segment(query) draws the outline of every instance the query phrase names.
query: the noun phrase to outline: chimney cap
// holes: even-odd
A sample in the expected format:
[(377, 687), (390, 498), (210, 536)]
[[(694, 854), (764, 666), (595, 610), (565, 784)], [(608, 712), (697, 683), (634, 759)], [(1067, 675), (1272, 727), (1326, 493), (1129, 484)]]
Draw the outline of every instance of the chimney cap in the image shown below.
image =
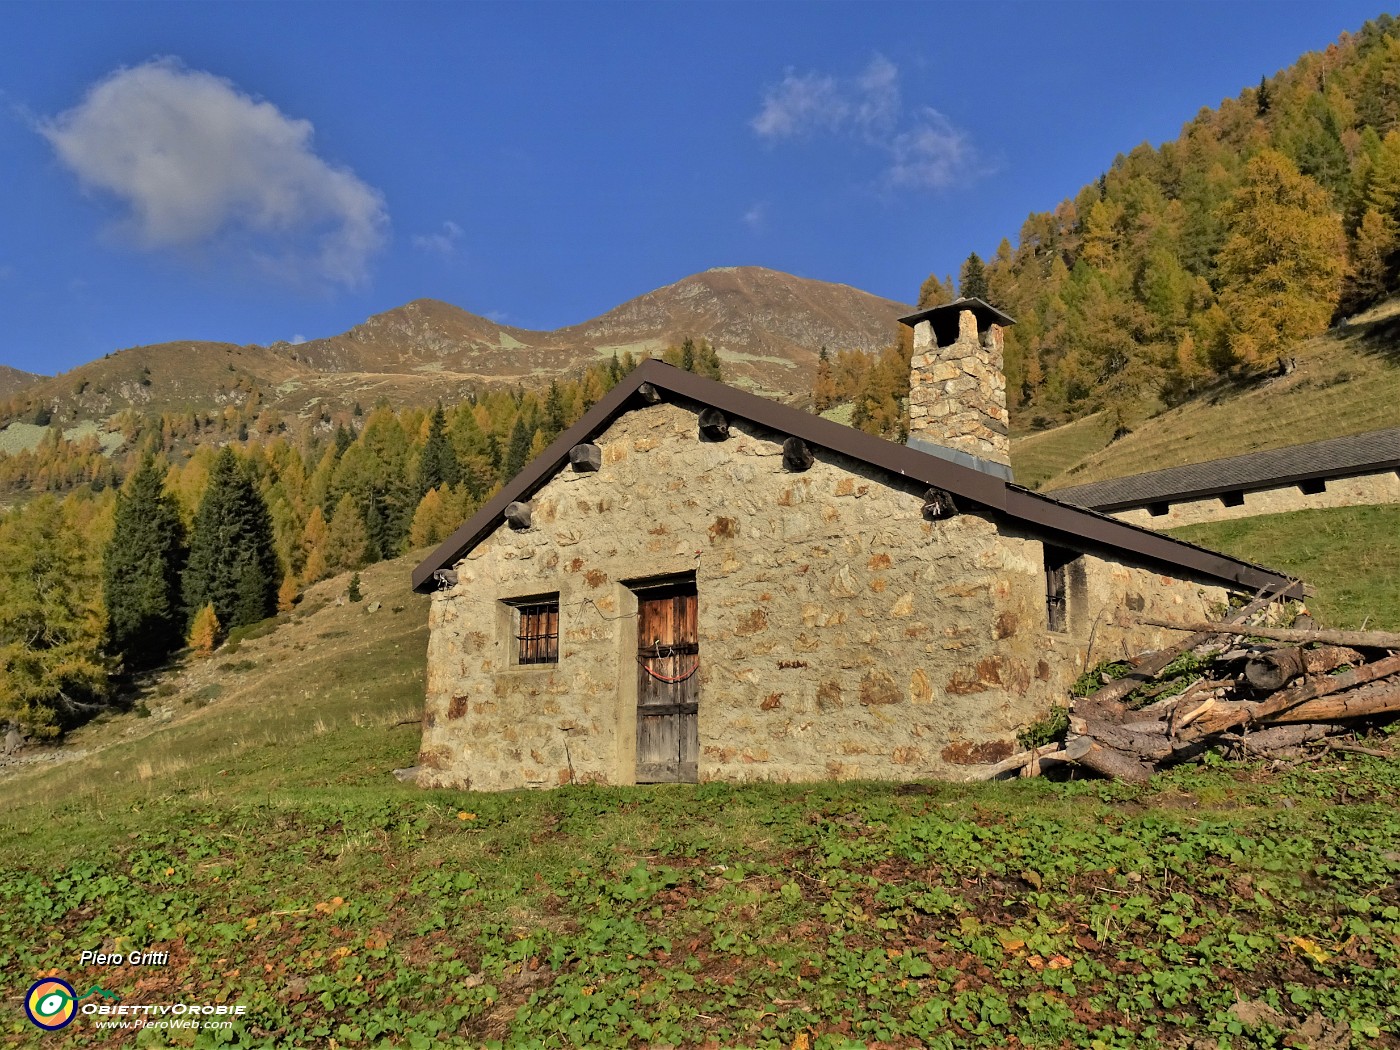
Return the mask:
[(979, 332), (993, 323), (1005, 328), (1016, 323), (1013, 318), (977, 297), (961, 297), (953, 302), (930, 308), (899, 318), (900, 322), (912, 328), (923, 321), (929, 320), (934, 321), (937, 328), (940, 318), (954, 318), (965, 310), (971, 310), (976, 317)]

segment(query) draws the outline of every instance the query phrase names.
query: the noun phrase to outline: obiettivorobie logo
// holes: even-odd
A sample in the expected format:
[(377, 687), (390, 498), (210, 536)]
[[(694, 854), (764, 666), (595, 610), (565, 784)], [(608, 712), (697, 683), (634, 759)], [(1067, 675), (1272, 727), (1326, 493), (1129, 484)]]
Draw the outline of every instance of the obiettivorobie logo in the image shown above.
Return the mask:
[(25, 1009), (29, 1020), (38, 1027), (47, 1031), (61, 1030), (70, 1024), (78, 1013), (78, 1001), (97, 995), (110, 999), (119, 999), (117, 995), (95, 985), (80, 997), (71, 984), (61, 979), (50, 977), (35, 982), (28, 991), (25, 998)]
[[(98, 1028), (121, 1029), (159, 1028), (229, 1029), (235, 1020), (244, 1017), (248, 1008), (243, 1004), (178, 1002), (172, 1003), (140, 1004), (123, 1003), (119, 995), (96, 985), (80, 995), (68, 981), (55, 977), (46, 977), (35, 982), (25, 995), (25, 1010), (29, 1020), (37, 1027), (46, 1031), (57, 1031), (65, 1028), (80, 1014), (90, 1019)], [(94, 997), (102, 997), (115, 1003), (83, 1001)]]

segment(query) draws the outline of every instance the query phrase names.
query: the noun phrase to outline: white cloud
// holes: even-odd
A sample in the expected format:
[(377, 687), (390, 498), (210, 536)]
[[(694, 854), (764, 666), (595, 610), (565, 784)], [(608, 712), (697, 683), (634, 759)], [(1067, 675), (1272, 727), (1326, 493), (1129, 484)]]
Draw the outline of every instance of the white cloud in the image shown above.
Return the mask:
[(413, 248), (432, 254), (449, 257), (456, 253), (457, 245), (463, 234), (462, 228), (454, 222), (446, 220), (439, 231), (431, 234), (417, 234), (412, 237)]
[(934, 188), (949, 185), (976, 171), (978, 164), (976, 154), (967, 137), (941, 114), (930, 107), (923, 107), (911, 128), (898, 134), (888, 143), (893, 160), (886, 174), (893, 185)]
[(816, 128), (836, 130), (847, 121), (850, 111), (849, 106), (834, 78), (813, 74), (795, 75), (790, 70), (780, 85), (770, 90), (764, 99), (762, 108), (749, 124), (755, 132), (765, 138), (782, 138), (793, 137)]
[(345, 168), (331, 165), (312, 151), (312, 123), (285, 115), (274, 104), (246, 95), (225, 78), (186, 68), (174, 59), (157, 59), (135, 67), (119, 69), (91, 87), (79, 105), (37, 126), (85, 189), (110, 193), (127, 208), (120, 228), (141, 246), (152, 250), (212, 245), (241, 249), (279, 276), (354, 285), (366, 280), (368, 260), (386, 241), (388, 217), (382, 194)]
[(303, 334), (297, 333), (290, 338), (289, 343), (292, 345), (301, 345), (307, 341), (306, 337)]
[(891, 187), (940, 188), (976, 174), (979, 164), (976, 151), (966, 134), (935, 109), (925, 106), (906, 112), (900, 88), (898, 66), (878, 53), (861, 74), (842, 79), (828, 74), (787, 72), (779, 85), (767, 90), (758, 113), (749, 123), (756, 135), (771, 141), (825, 135), (852, 140), (885, 156), (884, 179)]
[(752, 230), (759, 230), (765, 227), (767, 216), (767, 202), (758, 202), (745, 211), (742, 217), (742, 222)]

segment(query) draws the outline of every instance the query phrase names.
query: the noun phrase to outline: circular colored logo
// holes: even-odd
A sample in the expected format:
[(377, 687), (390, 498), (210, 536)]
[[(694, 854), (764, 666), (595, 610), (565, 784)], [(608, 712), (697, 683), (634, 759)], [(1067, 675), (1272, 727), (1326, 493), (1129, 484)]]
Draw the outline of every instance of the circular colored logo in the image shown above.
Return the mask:
[(73, 987), (65, 981), (55, 978), (47, 978), (36, 982), (31, 986), (26, 996), (25, 1007), (29, 1020), (37, 1026), (48, 1031), (60, 1030), (70, 1024), (76, 1014), (76, 993)]

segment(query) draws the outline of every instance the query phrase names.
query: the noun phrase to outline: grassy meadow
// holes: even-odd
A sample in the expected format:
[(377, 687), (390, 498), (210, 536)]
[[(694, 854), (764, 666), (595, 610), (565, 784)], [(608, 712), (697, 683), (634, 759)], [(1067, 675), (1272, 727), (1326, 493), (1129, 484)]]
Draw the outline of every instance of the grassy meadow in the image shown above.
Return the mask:
[[(426, 600), (408, 593), (409, 557), (362, 572), (363, 602), (342, 602), (344, 578), (314, 586), (296, 613), (147, 681), (133, 711), (106, 718), (0, 780), (0, 1046), (478, 1047), (758, 1047), (791, 1050), (927, 1047), (1400, 1047), (1400, 857), (1400, 762), (1339, 754), (1277, 770), (1216, 764), (1179, 770), (1142, 789), (1092, 781), (943, 784), (702, 785), (485, 794), (421, 790), (397, 782), (391, 771), (415, 762), (426, 636)], [(60, 1035), (46, 1035), (26, 1021), (20, 1001), (40, 975), (65, 977), (81, 995), (97, 984), (127, 1004), (224, 1003), (248, 1008), (229, 1030), (102, 1030), (83, 1015)], [(170, 952), (166, 967), (81, 967), (81, 950)]]
[(1400, 505), (1385, 505), (1309, 510), (1187, 526), (1169, 532), (1174, 536), (1287, 572), (1304, 580), (1315, 592), (1306, 604), (1320, 624), (1333, 627), (1400, 631)]

